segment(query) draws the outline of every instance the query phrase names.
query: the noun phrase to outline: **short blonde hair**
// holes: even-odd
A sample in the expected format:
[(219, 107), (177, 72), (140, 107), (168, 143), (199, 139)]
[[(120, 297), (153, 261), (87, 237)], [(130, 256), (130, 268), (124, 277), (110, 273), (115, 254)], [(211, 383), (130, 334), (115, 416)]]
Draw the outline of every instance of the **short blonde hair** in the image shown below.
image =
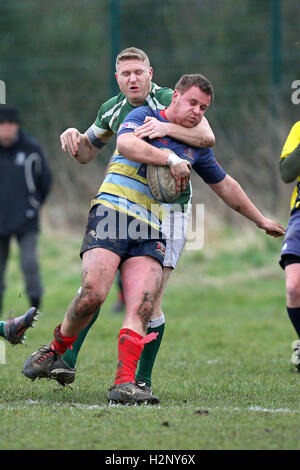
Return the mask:
[(147, 55), (143, 50), (133, 47), (129, 47), (120, 52), (117, 57), (115, 66), (117, 70), (117, 65), (121, 62), (127, 60), (139, 60), (146, 63), (147, 66), (150, 67), (150, 63), (149, 59)]

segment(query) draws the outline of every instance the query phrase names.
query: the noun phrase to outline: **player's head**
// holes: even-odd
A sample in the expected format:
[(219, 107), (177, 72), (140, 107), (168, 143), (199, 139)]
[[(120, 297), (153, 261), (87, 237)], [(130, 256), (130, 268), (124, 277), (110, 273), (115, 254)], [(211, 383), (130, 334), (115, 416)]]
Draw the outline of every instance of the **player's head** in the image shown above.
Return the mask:
[(116, 71), (115, 76), (120, 89), (125, 95), (131, 104), (135, 106), (139, 106), (144, 103), (145, 100), (151, 89), (151, 82), (153, 74), (153, 71), (146, 53), (140, 49), (133, 47), (125, 49), (119, 53), (116, 59)]
[(197, 87), (206, 94), (211, 97), (211, 103), (214, 98), (214, 91), (213, 86), (209, 80), (203, 75), (199, 73), (194, 74), (189, 74), (183, 75), (175, 85), (175, 90), (178, 90), (182, 94), (189, 90), (193, 86)]
[(134, 47), (130, 47), (121, 51), (118, 55), (116, 59), (116, 72), (118, 66), (120, 62), (128, 60), (138, 60), (144, 62), (149, 67), (150, 67), (150, 63), (149, 58), (146, 53), (142, 50)]
[(194, 127), (199, 123), (214, 98), (214, 92), (213, 87), (209, 80), (201, 74), (189, 74), (187, 75), (183, 75), (176, 84), (171, 104), (166, 112), (168, 118), (172, 121), (187, 127)]
[(0, 145), (7, 147), (11, 145), (16, 139), (20, 124), (20, 120), (19, 115), (17, 110), (14, 106), (8, 105), (0, 105)]

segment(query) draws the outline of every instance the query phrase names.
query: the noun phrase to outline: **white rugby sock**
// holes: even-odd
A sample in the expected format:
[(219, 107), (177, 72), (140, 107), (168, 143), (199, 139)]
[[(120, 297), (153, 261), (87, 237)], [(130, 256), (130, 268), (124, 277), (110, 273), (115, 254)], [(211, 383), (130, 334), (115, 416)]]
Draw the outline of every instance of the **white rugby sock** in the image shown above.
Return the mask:
[(159, 317), (149, 321), (147, 327), (150, 328), (156, 328), (160, 326), (165, 323), (165, 317), (163, 312), (162, 315)]

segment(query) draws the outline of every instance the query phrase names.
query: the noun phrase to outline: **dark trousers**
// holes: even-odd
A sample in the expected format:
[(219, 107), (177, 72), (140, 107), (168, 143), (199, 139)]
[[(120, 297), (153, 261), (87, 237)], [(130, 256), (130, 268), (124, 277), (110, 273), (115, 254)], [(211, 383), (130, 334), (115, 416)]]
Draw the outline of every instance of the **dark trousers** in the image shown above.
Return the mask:
[[(37, 250), (38, 232), (29, 232), (21, 235), (15, 235), (20, 249), (20, 263), (25, 282), (25, 290), (31, 305), (38, 306), (33, 304), (41, 299), (43, 291), (39, 271)], [(2, 299), (5, 288), (5, 271), (9, 254), (9, 250), (11, 237), (6, 237), (4, 238), (0, 237), (0, 299)]]

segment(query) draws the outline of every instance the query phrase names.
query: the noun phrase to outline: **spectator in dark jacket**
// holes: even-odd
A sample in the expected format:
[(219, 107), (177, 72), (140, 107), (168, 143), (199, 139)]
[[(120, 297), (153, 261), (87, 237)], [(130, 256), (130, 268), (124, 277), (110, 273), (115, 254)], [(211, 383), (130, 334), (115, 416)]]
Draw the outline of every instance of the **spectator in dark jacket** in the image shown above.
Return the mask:
[(31, 306), (39, 308), (43, 291), (39, 270), (37, 251), (37, 242), (39, 227), (39, 211), (49, 192), (51, 181), (51, 172), (42, 150), (36, 141), (21, 129), (18, 111), (15, 107), (7, 105), (0, 105), (0, 314), (2, 309), (2, 301), (5, 288), (4, 277), (9, 251), (10, 238), (15, 236), (20, 246), (21, 266), (24, 276), (27, 295)]

